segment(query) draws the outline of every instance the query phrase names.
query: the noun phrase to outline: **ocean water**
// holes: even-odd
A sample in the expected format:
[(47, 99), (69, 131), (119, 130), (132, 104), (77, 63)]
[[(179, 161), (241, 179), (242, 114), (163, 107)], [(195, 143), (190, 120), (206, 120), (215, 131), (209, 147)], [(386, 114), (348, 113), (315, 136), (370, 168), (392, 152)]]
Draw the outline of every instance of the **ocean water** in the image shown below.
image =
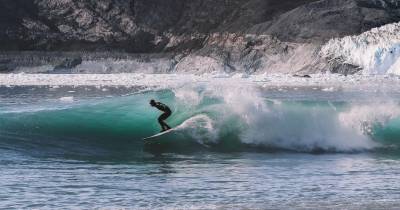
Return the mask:
[[(400, 107), (398, 91), (373, 91), (330, 89), (310, 87), (292, 88), (264, 88), (260, 86), (247, 85), (198, 83), (166, 88), (127, 87), (63, 86), (0, 86), (0, 208), (32, 209), (79, 208), (184, 209), (326, 209), (395, 209), (400, 207)], [(146, 145), (141, 139), (161, 131), (156, 118), (161, 113), (147, 105), (150, 98), (162, 101), (172, 108), (173, 114), (168, 120), (169, 125), (178, 126), (177, 130)]]

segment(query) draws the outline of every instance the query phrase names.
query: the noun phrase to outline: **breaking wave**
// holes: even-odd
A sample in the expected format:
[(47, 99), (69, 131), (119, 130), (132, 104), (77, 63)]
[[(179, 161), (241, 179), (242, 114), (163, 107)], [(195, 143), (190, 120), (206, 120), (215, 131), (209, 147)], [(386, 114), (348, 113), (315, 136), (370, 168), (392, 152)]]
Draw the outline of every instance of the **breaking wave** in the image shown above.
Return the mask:
[(253, 86), (243, 86), (210, 84), (208, 85), (197, 85), (143, 92), (128, 96), (85, 100), (64, 97), (56, 102), (15, 106), (11, 109), (3, 108), (0, 112), (0, 147), (12, 149), (48, 148), (63, 153), (91, 153), (112, 152), (125, 155), (141, 151), (145, 148), (142, 138), (152, 135), (160, 130), (156, 119), (160, 113), (148, 106), (148, 100), (152, 98), (162, 101), (173, 107), (173, 116), (167, 121), (177, 129), (173, 132), (157, 139), (157, 147), (173, 152), (206, 150), (239, 151), (258, 150), (275, 151), (312, 152), (354, 152), (371, 151), (387, 148), (396, 150), (400, 139), (400, 105), (396, 102), (336, 102), (312, 100), (275, 100), (264, 97), (261, 90)]

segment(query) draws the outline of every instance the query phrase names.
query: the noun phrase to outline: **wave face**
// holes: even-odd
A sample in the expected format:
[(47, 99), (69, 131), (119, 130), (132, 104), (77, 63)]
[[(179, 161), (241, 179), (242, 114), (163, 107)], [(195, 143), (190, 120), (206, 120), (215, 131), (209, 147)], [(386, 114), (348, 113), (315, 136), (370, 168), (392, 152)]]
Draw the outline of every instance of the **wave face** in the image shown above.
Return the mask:
[(197, 85), (142, 92), (127, 96), (116, 96), (109, 98), (82, 98), (69, 96), (59, 97), (53, 100), (17, 104), (18, 100), (1, 105), (0, 118), (0, 148), (28, 151), (46, 150), (63, 154), (108, 154), (133, 155), (143, 151), (144, 146), (142, 138), (153, 135), (160, 130), (156, 119), (160, 113), (148, 105), (148, 101), (153, 98), (172, 106), (173, 114), (167, 122), (178, 129), (174, 132), (159, 139), (159, 147), (174, 152), (207, 150), (238, 151), (259, 150), (268, 151), (319, 152), (350, 152), (373, 151), (383, 149), (397, 150), (400, 137), (400, 105), (389, 100), (384, 102), (361, 102), (309, 99), (292, 100), (276, 97), (271, 97), (262, 90), (252, 86), (216, 85)]

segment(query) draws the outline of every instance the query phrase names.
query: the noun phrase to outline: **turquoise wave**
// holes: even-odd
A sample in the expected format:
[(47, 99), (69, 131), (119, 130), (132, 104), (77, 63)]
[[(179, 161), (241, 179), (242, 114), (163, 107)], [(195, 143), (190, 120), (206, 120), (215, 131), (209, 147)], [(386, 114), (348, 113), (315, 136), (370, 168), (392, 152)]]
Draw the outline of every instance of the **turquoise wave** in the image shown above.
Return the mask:
[[(59, 150), (63, 153), (98, 153), (111, 151), (117, 154), (125, 155), (146, 150), (181, 152), (206, 150), (223, 151), (246, 151), (250, 150), (312, 152), (342, 152), (369, 151), (387, 147), (397, 149), (400, 138), (400, 118), (394, 109), (400, 109), (399, 104), (356, 104), (349, 102), (308, 101), (272, 100), (266, 98), (243, 95), (233, 98), (197, 91), (196, 98), (171, 90), (151, 91), (135, 94), (130, 96), (66, 101), (60, 101), (5, 107), (0, 111), (0, 136), (1, 148), (36, 150), (46, 148)], [(159, 138), (155, 143), (145, 145), (142, 139), (159, 132), (160, 128), (156, 119), (160, 113), (149, 106), (148, 101), (153, 98), (172, 106), (173, 114), (168, 120), (169, 125), (180, 128), (170, 134)], [(377, 109), (384, 109), (388, 108), (387, 113)]]

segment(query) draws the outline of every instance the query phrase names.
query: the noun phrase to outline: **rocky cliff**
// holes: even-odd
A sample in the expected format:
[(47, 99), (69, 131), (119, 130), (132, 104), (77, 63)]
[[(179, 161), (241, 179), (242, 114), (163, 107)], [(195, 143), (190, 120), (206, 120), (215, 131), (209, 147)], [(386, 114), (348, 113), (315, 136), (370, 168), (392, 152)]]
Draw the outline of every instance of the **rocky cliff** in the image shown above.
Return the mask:
[(319, 52), (322, 45), (333, 38), (360, 34), (372, 28), (400, 21), (400, 0), (243, 0), (69, 0), (1, 0), (0, 5), (0, 51), (115, 51), (146, 54), (168, 54), (175, 71), (198, 72), (223, 70), (230, 72), (235, 71), (252, 72), (304, 72), (329, 71), (345, 73), (354, 71), (357, 67), (328, 61), (320, 57)]

